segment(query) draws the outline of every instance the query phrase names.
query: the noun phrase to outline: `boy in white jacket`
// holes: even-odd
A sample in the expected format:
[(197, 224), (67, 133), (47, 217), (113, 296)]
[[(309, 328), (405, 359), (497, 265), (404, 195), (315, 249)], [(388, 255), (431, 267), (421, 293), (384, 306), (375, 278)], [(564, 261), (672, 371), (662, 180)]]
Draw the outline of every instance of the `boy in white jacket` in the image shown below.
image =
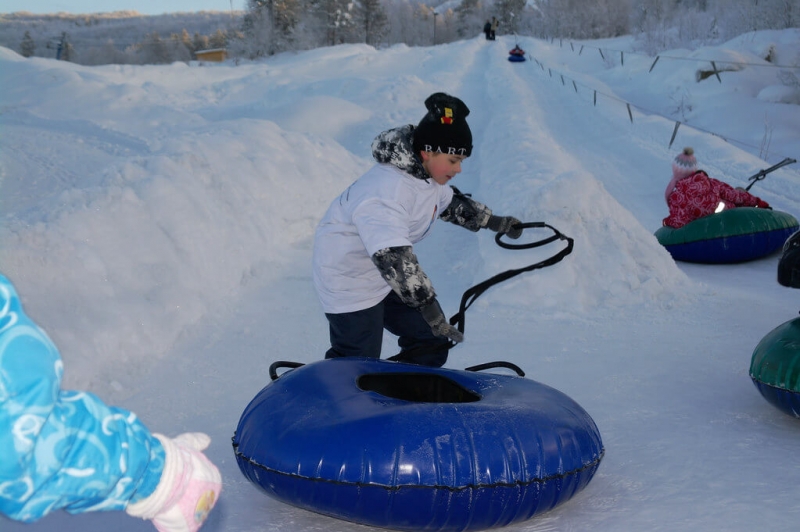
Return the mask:
[(463, 340), (463, 335), (446, 320), (430, 280), (419, 265), (412, 246), (428, 235), (437, 217), (474, 231), (485, 227), (517, 239), (522, 234), (518, 218), (494, 216), (491, 210), (448, 185), (472, 150), (472, 135), (466, 120), (469, 110), (462, 100), (443, 93), (435, 93), (424, 102), (428, 111), (417, 126), (407, 125), (380, 133), (372, 143), (373, 156), (378, 163), (334, 200), (320, 222), (315, 235), (313, 262), (313, 280), (330, 326), (331, 347), (324, 358), (350, 357), (348, 356), (380, 358), (384, 328), (399, 337), (400, 359), (406, 362), (437, 367), (444, 365), (450, 347)]

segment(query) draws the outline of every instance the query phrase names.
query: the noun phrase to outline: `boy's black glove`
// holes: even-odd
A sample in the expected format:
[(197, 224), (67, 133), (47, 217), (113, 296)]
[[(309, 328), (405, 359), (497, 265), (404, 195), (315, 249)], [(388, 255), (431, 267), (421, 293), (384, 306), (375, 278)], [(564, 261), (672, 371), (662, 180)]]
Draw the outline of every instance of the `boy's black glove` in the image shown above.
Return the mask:
[(436, 336), (445, 337), (456, 343), (463, 342), (464, 338), (462, 333), (455, 327), (451, 325), (446, 318), (438, 301), (435, 298), (432, 302), (426, 305), (419, 307), (420, 312), (425, 320), (430, 326), (432, 331)]
[(491, 215), (488, 220), (486, 227), (491, 230), (500, 233), (505, 233), (510, 239), (517, 239), (522, 235), (523, 229), (513, 227), (521, 223), (521, 221), (514, 217), (508, 216), (501, 216)]

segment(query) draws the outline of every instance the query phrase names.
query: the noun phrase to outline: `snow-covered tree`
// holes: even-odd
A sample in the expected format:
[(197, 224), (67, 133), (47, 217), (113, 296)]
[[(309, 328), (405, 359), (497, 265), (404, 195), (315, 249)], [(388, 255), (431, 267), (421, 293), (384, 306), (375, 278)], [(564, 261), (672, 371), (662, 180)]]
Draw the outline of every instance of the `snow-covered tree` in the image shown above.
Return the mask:
[(275, 52), (274, 33), (271, 20), (264, 20), (270, 16), (266, 10), (255, 10), (247, 13), (244, 17), (241, 29), (241, 38), (229, 43), (229, 51), (233, 56), (242, 57), (246, 57), (252, 59), (259, 57), (270, 55)]
[(226, 48), (228, 39), (226, 33), (219, 29), (209, 37), (209, 45), (211, 49)]
[(313, 4), (313, 14), (320, 20), (320, 26), (325, 33), (323, 41), (325, 45), (334, 45), (346, 42), (351, 41), (356, 30), (356, 22), (354, 14), (355, 6), (352, 0), (315, 0)]
[(181, 35), (177, 34), (172, 34), (167, 45), (168, 53), (168, 62), (180, 61), (189, 62), (192, 58), (192, 52), (191, 48), (186, 46), (185, 42), (181, 39)]
[(496, 0), (495, 4), (495, 8), (498, 12), (497, 17), (499, 21), (497, 34), (513, 34), (517, 33), (517, 29), (518, 23), (523, 16), (526, 4), (526, 0)]
[(248, 0), (247, 12), (244, 18), (241, 32), (242, 36), (232, 48), (234, 53), (245, 55), (252, 58), (272, 55), (281, 51), (293, 49), (296, 29), (301, 20), (302, 8), (300, 0)]
[(800, 21), (800, 0), (738, 0), (729, 4), (717, 0), (714, 4), (715, 11), (727, 13), (727, 20), (731, 29), (729, 33), (734, 35), (746, 32), (767, 29), (785, 29), (797, 26)]
[(388, 33), (389, 23), (386, 12), (380, 0), (360, 0), (356, 5), (355, 15), (357, 24), (360, 25), (365, 43), (375, 46), (379, 45)]
[(123, 64), (130, 64), (136, 62), (136, 58), (135, 53), (129, 53), (118, 48), (111, 39), (101, 46), (95, 46), (88, 48), (84, 51), (82, 50), (77, 60), (80, 64), (86, 65)]
[[(555, 37), (580, 39), (601, 38), (622, 35), (628, 33), (629, 21), (631, 14), (631, 0), (598, 0), (588, 3), (581, 0), (548, 0), (537, 5), (541, 11), (533, 16), (540, 17), (541, 30), (538, 34)], [(655, 4), (658, 9), (663, 11), (663, 6), (667, 3), (673, 3), (677, 0), (637, 0), (635, 9), (639, 15), (638, 19), (642, 20), (646, 17), (651, 20), (653, 11), (650, 4)]]
[(186, 29), (183, 29), (179, 35), (178, 39), (189, 52), (191, 53), (195, 52), (194, 43), (189, 33)]
[(458, 39), (457, 28), (458, 28), (456, 15), (453, 9), (447, 9), (442, 11), (436, 10), (437, 16), (435, 17), (436, 31), (435, 40), (436, 44), (452, 42)]
[(455, 27), (456, 35), (460, 38), (470, 38), (474, 37), (480, 33), (485, 23), (491, 15), (484, 6), (481, 0), (462, 0), (461, 4), (454, 9), (455, 17)]
[(426, 5), (410, 0), (394, 0), (385, 4), (390, 25), (387, 40), (389, 44), (404, 43), (410, 46), (431, 45), (433, 41), (433, 9)]
[(20, 52), (23, 57), (32, 57), (35, 53), (35, 44), (33, 39), (31, 36), (29, 31), (26, 30), (20, 45)]
[(170, 50), (166, 43), (162, 40), (157, 32), (153, 32), (145, 37), (144, 41), (137, 46), (137, 57), (139, 62), (143, 64), (163, 64), (171, 62), (171, 57)]
[(205, 50), (210, 48), (209, 41), (209, 37), (205, 35), (199, 33), (195, 33), (192, 39), (192, 50), (194, 51)]
[(57, 49), (57, 58), (64, 61), (72, 61), (74, 57), (74, 49), (70, 41), (66, 32), (63, 32), (59, 43)]

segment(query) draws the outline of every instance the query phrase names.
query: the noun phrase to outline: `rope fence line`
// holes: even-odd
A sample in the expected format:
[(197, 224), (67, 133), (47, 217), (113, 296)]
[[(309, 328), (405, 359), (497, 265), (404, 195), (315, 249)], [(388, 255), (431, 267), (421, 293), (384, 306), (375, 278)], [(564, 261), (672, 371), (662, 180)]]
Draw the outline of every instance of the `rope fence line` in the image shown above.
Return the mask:
[[(560, 78), (562, 85), (566, 87), (568, 80), (576, 94), (580, 94), (579, 90), (579, 86), (592, 92), (592, 103), (595, 108), (598, 102), (598, 95), (621, 104), (625, 106), (631, 124), (634, 124), (633, 108), (646, 115), (651, 115), (660, 117), (666, 120), (674, 122), (674, 126), (672, 134), (668, 144), (668, 148), (672, 147), (678, 131), (681, 125), (686, 125), (694, 130), (717, 137), (726, 142), (753, 149), (758, 153), (763, 152), (763, 147), (759, 146), (690, 124), (679, 121), (647, 108), (627, 101), (610, 94), (605, 93), (583, 83), (577, 81), (565, 75), (559, 71), (555, 71), (528, 53), (528, 55), (535, 63), (539, 65), (542, 71), (546, 71), (551, 78), (556, 74)], [(775, 156), (786, 157), (786, 154), (774, 154)], [(766, 160), (766, 156), (762, 157), (759, 155), (762, 159)]]
[[(775, 68), (791, 70), (800, 70), (800, 65), (780, 65), (767, 62), (766, 64), (760, 63), (752, 63), (740, 61), (733, 61), (718, 59), (709, 59), (681, 57), (657, 54), (651, 66), (650, 71), (651, 71), (660, 58), (682, 61), (688, 61), (704, 63), (713, 63), (739, 65), (767, 68)], [(584, 44), (581, 44), (577, 55), (582, 54), (584, 48), (590, 48), (598, 51), (601, 56), (605, 61), (606, 57), (602, 50), (619, 54), (621, 63), (624, 67), (624, 54), (647, 58), (651, 58), (652, 56), (635, 52), (618, 50), (610, 48), (602, 48)], [(575, 44), (570, 40), (570, 47), (573, 52), (575, 51)], [(563, 39), (560, 39), (559, 47), (563, 48)], [(550, 41), (551, 45), (555, 39), (551, 37)]]

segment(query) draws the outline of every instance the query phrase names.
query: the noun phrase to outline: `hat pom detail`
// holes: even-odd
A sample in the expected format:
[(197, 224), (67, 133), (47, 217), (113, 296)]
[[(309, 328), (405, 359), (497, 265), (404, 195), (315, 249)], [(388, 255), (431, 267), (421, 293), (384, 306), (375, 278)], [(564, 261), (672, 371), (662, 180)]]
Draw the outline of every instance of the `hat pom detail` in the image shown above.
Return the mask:
[[(450, 118), (454, 116), (464, 119), (470, 114), (470, 110), (462, 100), (444, 93), (439, 92), (431, 95), (425, 100), (425, 105), (429, 113), (435, 118), (441, 119), (450, 114)], [(449, 113), (446, 109), (450, 109)]]
[(689, 176), (697, 171), (697, 162), (694, 156), (694, 150), (690, 147), (685, 147), (679, 155), (675, 157), (672, 164), (673, 176), (676, 178), (680, 178)]

